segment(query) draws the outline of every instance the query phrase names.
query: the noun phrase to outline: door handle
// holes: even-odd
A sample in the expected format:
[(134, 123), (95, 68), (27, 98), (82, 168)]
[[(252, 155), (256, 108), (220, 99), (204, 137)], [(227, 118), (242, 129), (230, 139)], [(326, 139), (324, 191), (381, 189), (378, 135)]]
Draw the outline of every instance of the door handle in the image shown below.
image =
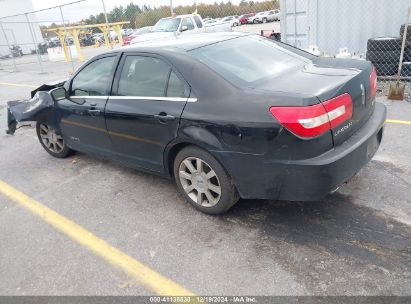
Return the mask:
[(155, 118), (161, 122), (171, 121), (175, 120), (175, 116), (169, 115), (163, 112), (159, 113), (158, 115), (154, 115), (154, 119)]
[(92, 116), (97, 116), (101, 114), (101, 110), (95, 109), (91, 109), (86, 111)]

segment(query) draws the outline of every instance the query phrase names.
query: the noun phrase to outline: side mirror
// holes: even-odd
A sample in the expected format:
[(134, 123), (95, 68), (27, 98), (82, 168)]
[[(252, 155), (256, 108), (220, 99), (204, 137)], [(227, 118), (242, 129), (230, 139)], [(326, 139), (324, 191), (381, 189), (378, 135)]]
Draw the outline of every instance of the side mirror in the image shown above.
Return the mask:
[(63, 87), (59, 87), (50, 91), (49, 93), (54, 101), (56, 101), (64, 99), (67, 97), (67, 92), (65, 88)]
[(181, 27), (180, 32), (183, 32), (188, 30), (188, 27), (184, 25), (184, 26)]

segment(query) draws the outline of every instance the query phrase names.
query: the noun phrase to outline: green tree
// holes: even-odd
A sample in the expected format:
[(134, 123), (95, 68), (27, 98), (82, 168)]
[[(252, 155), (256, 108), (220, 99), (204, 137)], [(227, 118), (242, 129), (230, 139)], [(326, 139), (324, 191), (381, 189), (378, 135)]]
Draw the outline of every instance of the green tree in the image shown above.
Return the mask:
[(135, 3), (131, 3), (127, 5), (124, 11), (124, 13), (126, 20), (130, 22), (129, 27), (134, 28), (136, 28), (136, 17), (139, 13), (143, 12), (142, 11), (139, 6), (134, 4)]

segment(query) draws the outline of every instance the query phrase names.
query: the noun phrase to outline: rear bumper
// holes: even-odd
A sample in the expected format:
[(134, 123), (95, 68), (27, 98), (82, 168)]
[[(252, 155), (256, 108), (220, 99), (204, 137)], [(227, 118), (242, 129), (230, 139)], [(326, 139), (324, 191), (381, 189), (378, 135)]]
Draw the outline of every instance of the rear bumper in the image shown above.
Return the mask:
[(280, 160), (268, 159), (267, 156), (238, 155), (226, 152), (218, 153), (233, 179), (242, 198), (271, 199), (297, 201), (312, 201), (321, 199), (347, 181), (367, 164), (374, 155), (378, 148), (382, 139), (384, 124), (386, 117), (386, 107), (382, 104), (376, 103), (374, 113), (364, 125), (346, 141), (327, 152), (314, 158), (301, 160)]

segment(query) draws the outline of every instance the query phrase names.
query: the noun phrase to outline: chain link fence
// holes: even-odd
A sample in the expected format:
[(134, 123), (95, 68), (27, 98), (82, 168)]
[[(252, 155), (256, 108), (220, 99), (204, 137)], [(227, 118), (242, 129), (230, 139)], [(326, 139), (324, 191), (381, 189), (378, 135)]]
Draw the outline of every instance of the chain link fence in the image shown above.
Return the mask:
[[(152, 28), (159, 19), (173, 15), (191, 14), (195, 13), (202, 16), (210, 28), (213, 24), (228, 23), (233, 30), (251, 32), (259, 34), (264, 30), (268, 36), (273, 32), (279, 33), (279, 0), (263, 1), (225, 1), (218, 3), (200, 3), (193, 4), (189, 1), (182, 0), (178, 1), (161, 0), (149, 1), (145, 4), (141, 1), (135, 2), (131, 1), (123, 5), (113, 6), (112, 2), (99, 0), (81, 0), (64, 5), (8, 16), (0, 17), (0, 71), (16, 72), (37, 70), (41, 73), (55, 71), (61, 66), (66, 72), (71, 73), (84, 61), (111, 48), (120, 46), (129, 43), (132, 38)], [(12, 0), (5, 0), (9, 5), (15, 5)], [(116, 27), (115, 23), (122, 23)]]
[[(395, 80), (400, 58), (401, 42), (407, 6), (411, 6), (411, 0), (285, 0), (255, 1), (237, 0), (214, 2), (206, 0), (195, 2), (185, 0), (123, 1), (113, 2), (98, 0), (81, 0), (66, 5), (0, 18), (0, 70), (9, 72), (31, 70), (43, 72), (62, 70), (69, 74), (84, 61), (111, 48), (127, 44), (134, 38), (152, 28), (159, 19), (173, 15), (200, 14), (208, 28), (218, 24), (228, 23), (233, 31), (251, 32), (282, 41), (321, 56), (365, 60), (370, 60), (377, 69), (382, 93), (386, 93), (387, 84)], [(405, 51), (401, 80), (407, 83), (407, 89), (410, 93), (411, 67), (411, 27), (407, 35), (407, 47)]]
[[(281, 33), (284, 41), (293, 45), (310, 51), (318, 55), (329, 57), (364, 59), (371, 61), (374, 65), (379, 76), (379, 88), (382, 94), (386, 94), (390, 83), (395, 81), (399, 68), (403, 29), (408, 7), (411, 6), (411, 0), (397, 0), (393, 1), (387, 0), (346, 0), (342, 1), (334, 0), (319, 0), (315, 1), (303, 0), (280, 0), (280, 6), (284, 17), (281, 22)], [(401, 76), (401, 81), (406, 82), (408, 92), (410, 92), (411, 66), (411, 45), (405, 49), (405, 54)]]

